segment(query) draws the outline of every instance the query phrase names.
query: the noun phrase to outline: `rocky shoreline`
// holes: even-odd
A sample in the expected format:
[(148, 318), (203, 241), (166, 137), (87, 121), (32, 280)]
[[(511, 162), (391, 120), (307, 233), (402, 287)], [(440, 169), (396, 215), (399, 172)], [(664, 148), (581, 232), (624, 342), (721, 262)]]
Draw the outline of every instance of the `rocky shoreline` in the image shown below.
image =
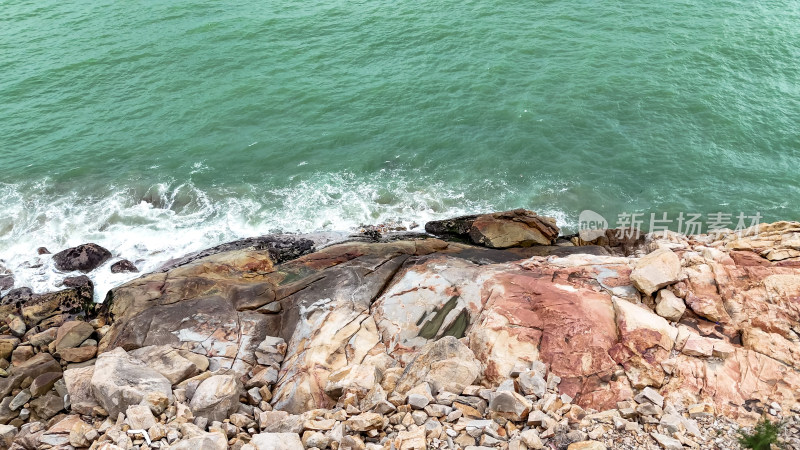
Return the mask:
[[(360, 237), (335, 243), (296, 236), (269, 236), (238, 241), (184, 257), (110, 291), (101, 305), (93, 303), (93, 285), (86, 275), (65, 279), (62, 291), (37, 295), (25, 288), (12, 290), (0, 299), (0, 448), (183, 449), (471, 449), (738, 448), (737, 432), (764, 417), (785, 421), (781, 438), (785, 447), (800, 450), (800, 223), (763, 224), (746, 234), (640, 236), (619, 239), (613, 229), (591, 242), (560, 236), (555, 221), (524, 209), (427, 223), (426, 234), (382, 234), (380, 229), (369, 229)], [(59, 264), (87, 271), (110, 256), (89, 244), (59, 253)]]

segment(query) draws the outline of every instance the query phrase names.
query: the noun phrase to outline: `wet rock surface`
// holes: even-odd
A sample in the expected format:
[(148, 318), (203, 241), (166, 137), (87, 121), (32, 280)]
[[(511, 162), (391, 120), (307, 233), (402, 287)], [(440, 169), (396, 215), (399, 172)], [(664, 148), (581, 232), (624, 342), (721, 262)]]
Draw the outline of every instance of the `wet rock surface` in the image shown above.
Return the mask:
[[(800, 238), (800, 226), (787, 222), (762, 225), (762, 236), (648, 236), (622, 247), (548, 245), (499, 249), (423, 237), (349, 241), (304, 254), (304, 245), (286, 244), (283, 254), (268, 245), (238, 243), (236, 249), (193, 257), (164, 272), (146, 275), (113, 289), (98, 312), (81, 304), (76, 313), (65, 303), (22, 289), (9, 292), (0, 302), (8, 316), (0, 325), (0, 445), (16, 449), (51, 448), (245, 448), (389, 449), (466, 448), (536, 449), (737, 448), (736, 433), (763, 415), (786, 423), (781, 440), (787, 448), (800, 448), (800, 348), (797, 325), (800, 321), (800, 256), (792, 252)], [(54, 298), (79, 296), (91, 287), (79, 276)]]
[(89, 272), (98, 267), (112, 257), (111, 253), (106, 249), (94, 243), (88, 243), (64, 250), (53, 255), (53, 261), (57, 269), (64, 272), (76, 271)]
[(137, 267), (129, 260), (123, 259), (111, 265), (110, 269), (112, 273), (122, 273), (129, 272), (138, 273), (139, 271)]

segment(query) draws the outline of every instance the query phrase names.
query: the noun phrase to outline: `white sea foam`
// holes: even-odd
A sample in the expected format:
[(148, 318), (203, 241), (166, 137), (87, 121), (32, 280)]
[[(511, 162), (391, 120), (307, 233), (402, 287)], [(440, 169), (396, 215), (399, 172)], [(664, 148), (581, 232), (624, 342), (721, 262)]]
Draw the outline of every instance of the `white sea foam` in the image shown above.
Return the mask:
[[(314, 175), (289, 187), (275, 188), (248, 185), (220, 188), (210, 192), (199, 189), (190, 183), (164, 182), (137, 189), (111, 186), (107, 196), (80, 196), (74, 193), (55, 193), (48, 181), (33, 185), (0, 185), (1, 212), (0, 221), (0, 263), (13, 273), (16, 287), (29, 286), (36, 292), (57, 290), (62, 279), (78, 273), (60, 273), (55, 269), (50, 255), (37, 256), (37, 247), (45, 247), (54, 253), (79, 244), (93, 242), (108, 248), (114, 256), (110, 261), (88, 274), (96, 284), (96, 300), (102, 300), (107, 290), (140, 275), (131, 273), (111, 274), (110, 265), (122, 258), (132, 261), (142, 273), (154, 270), (169, 259), (235, 239), (278, 232), (353, 231), (366, 224), (396, 223), (417, 231), (429, 220), (522, 205), (508, 205), (502, 194), (504, 187), (489, 183), (501, 194), (491, 202), (471, 200), (469, 195), (438, 183), (418, 185), (396, 174), (385, 172), (367, 180), (349, 173)], [(563, 217), (556, 211), (540, 211), (557, 217), (561, 224)]]

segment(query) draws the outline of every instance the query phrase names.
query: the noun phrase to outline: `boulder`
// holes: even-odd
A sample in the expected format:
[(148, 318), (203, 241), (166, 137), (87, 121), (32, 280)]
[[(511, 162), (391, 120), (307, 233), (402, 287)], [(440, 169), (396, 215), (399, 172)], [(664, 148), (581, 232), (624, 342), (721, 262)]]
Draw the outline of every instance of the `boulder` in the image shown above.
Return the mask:
[[(170, 450), (224, 450), (228, 449), (227, 440), (224, 434), (215, 432), (209, 433), (202, 432), (196, 434), (191, 437), (182, 439), (169, 447)], [(293, 447), (299, 450), (301, 447)]]
[(68, 321), (59, 327), (58, 330), (55, 341), (55, 348), (58, 353), (65, 349), (77, 347), (94, 332), (94, 328), (86, 322), (82, 321)]
[(436, 341), (431, 342), (420, 349), (417, 357), (406, 367), (395, 388), (395, 392), (402, 395), (421, 383), (426, 382), (432, 387), (434, 392), (446, 391), (461, 394), (465, 387), (472, 384), (478, 377), (481, 371), (480, 363), (470, 349), (453, 336), (446, 336)]
[(436, 235), (457, 237), (470, 240), (476, 244), (492, 248), (527, 247), (534, 245), (551, 245), (559, 233), (555, 219), (538, 215), (534, 212), (522, 209), (481, 215), (466, 216), (445, 220), (428, 222), (425, 226), (426, 232)]
[(567, 450), (605, 450), (607, 449), (606, 445), (598, 441), (590, 440), (588, 441), (583, 441), (571, 443), (567, 448)]
[(14, 375), (18, 375), (23, 377), (27, 377), (34, 379), (42, 374), (51, 372), (60, 373), (62, 372), (60, 364), (49, 354), (43, 352), (35, 355), (14, 368)]
[(295, 450), (304, 448), (300, 436), (296, 433), (261, 433), (253, 436), (250, 444), (257, 450)]
[(139, 271), (137, 267), (130, 261), (126, 259), (121, 260), (116, 262), (111, 265), (110, 269), (112, 273), (138, 273)]
[(367, 412), (350, 417), (346, 422), (346, 426), (351, 430), (358, 432), (364, 432), (372, 430), (382, 430), (386, 424), (386, 421), (382, 415), (371, 412)]
[(129, 351), (129, 354), (143, 362), (149, 367), (157, 371), (170, 381), (174, 385), (182, 381), (198, 374), (200, 370), (195, 363), (196, 357), (205, 358), (199, 355), (195, 355), (185, 350), (179, 350), (167, 345), (159, 346), (148, 346)]
[(125, 414), (126, 418), (126, 422), (130, 425), (131, 429), (142, 429), (146, 430), (153, 426), (157, 423), (157, 420), (154, 416), (149, 406), (145, 405), (131, 405), (126, 410)]
[(631, 273), (630, 277), (635, 287), (645, 294), (650, 295), (654, 292), (663, 287), (677, 282), (680, 278), (681, 262), (677, 255), (671, 250), (662, 248), (651, 253), (639, 259)]
[(213, 375), (200, 383), (193, 395), (189, 405), (194, 415), (198, 417), (203, 417), (208, 419), (209, 423), (215, 421), (221, 421), (227, 418), (238, 409), (239, 403), (239, 396), (241, 388), (236, 378), (231, 375)]
[(47, 372), (36, 377), (31, 384), (29, 388), (32, 396), (37, 397), (43, 395), (51, 389), (55, 384), (59, 380), (64, 376), (61, 372)]
[(163, 394), (171, 404), (172, 398), (171, 382), (158, 372), (131, 356), (121, 348), (117, 348), (111, 351), (99, 355), (95, 364), (95, 369), (91, 379), (92, 391), (96, 399), (112, 417), (125, 412), (128, 406), (140, 404), (144, 400), (152, 393)]
[(348, 366), (332, 373), (328, 378), (325, 388), (325, 392), (333, 399), (338, 400), (345, 392), (355, 394), (357, 398), (361, 399), (374, 389), (380, 378), (380, 374), (374, 366), (356, 364)]
[(425, 431), (425, 427), (417, 427), (416, 429), (408, 431), (400, 431), (393, 442), (393, 447), (398, 450), (425, 450), (427, 446)]
[(57, 270), (65, 272), (75, 271), (90, 272), (112, 257), (111, 253), (106, 249), (94, 243), (88, 243), (64, 250), (53, 255), (53, 260)]
[(63, 410), (65, 406), (64, 401), (61, 397), (52, 393), (48, 393), (48, 394), (35, 399), (30, 402), (30, 406), (39, 418), (46, 420), (50, 419)]
[(69, 362), (76, 363), (84, 362), (94, 358), (97, 352), (97, 346), (80, 346), (82, 347), (69, 348), (65, 349), (60, 352), (60, 356), (62, 360)]
[(676, 296), (670, 291), (666, 289), (661, 289), (656, 297), (656, 305), (655, 312), (662, 317), (673, 322), (677, 322), (682, 316), (686, 309), (686, 305), (682, 299)]
[(520, 421), (525, 420), (530, 412), (533, 405), (530, 401), (521, 395), (513, 391), (499, 391), (492, 394), (491, 399), (488, 406), (490, 410), (507, 419), (515, 421)]
[(527, 371), (520, 374), (517, 379), (517, 383), (521, 392), (525, 395), (533, 395), (538, 398), (542, 398), (546, 392), (546, 380), (536, 371), (530, 370), (532, 371)]
[(73, 412), (84, 415), (91, 415), (95, 407), (99, 405), (94, 396), (92, 385), (92, 380), (95, 366), (86, 366), (88, 367), (75, 368), (64, 371), (63, 376), (70, 398), (71, 408)]

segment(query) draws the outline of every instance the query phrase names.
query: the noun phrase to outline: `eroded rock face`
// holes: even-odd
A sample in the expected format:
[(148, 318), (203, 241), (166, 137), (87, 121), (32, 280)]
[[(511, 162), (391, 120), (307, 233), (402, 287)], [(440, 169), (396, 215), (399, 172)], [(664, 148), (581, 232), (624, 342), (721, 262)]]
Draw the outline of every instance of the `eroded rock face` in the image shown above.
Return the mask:
[(75, 271), (90, 272), (111, 258), (111, 253), (106, 249), (94, 243), (88, 243), (64, 250), (53, 255), (53, 259), (56, 269), (66, 272)]
[[(800, 269), (791, 257), (773, 261), (765, 257), (773, 245), (790, 251), (795, 230), (787, 225), (765, 244), (732, 240), (727, 235), (694, 242), (676, 235), (663, 242), (649, 236), (638, 248), (661, 249), (639, 258), (580, 253), (592, 247), (563, 247), (538, 253), (524, 249), (496, 250), (432, 239), (342, 243), (280, 263), (270, 251), (247, 249), (220, 253), (193, 260), (167, 272), (147, 275), (114, 290), (102, 310), (111, 327), (101, 341), (100, 352), (119, 347), (131, 350), (155, 344), (208, 358), (210, 370), (232, 369), (232, 374), (259, 380), (246, 389), (276, 382), (268, 398), (274, 408), (295, 414), (336, 405), (392, 411), (401, 396), (426, 383), (432, 393), (449, 392), (456, 395), (468, 384), (498, 385), (511, 375), (542, 367), (542, 381), (556, 375), (561, 381), (557, 388), (579, 407), (606, 410), (648, 386), (667, 398), (687, 404), (707, 402), (732, 417), (752, 417), (754, 402), (774, 401), (787, 406), (797, 402), (800, 388), (797, 371), (800, 313)], [(494, 407), (503, 414), (523, 414), (526, 403), (507, 396), (496, 400)], [(449, 225), (468, 234), (478, 217)], [(416, 392), (413, 402), (423, 409), (427, 392)], [(179, 372), (173, 382), (190, 372)]]
[(94, 308), (92, 283), (86, 278), (87, 283), (77, 283), (63, 290), (42, 294), (35, 294), (28, 288), (13, 289), (0, 300), (0, 326), (7, 324), (15, 317), (20, 316), (29, 330), (38, 324), (42, 330), (59, 325), (69, 320), (79, 317), (83, 317)]

